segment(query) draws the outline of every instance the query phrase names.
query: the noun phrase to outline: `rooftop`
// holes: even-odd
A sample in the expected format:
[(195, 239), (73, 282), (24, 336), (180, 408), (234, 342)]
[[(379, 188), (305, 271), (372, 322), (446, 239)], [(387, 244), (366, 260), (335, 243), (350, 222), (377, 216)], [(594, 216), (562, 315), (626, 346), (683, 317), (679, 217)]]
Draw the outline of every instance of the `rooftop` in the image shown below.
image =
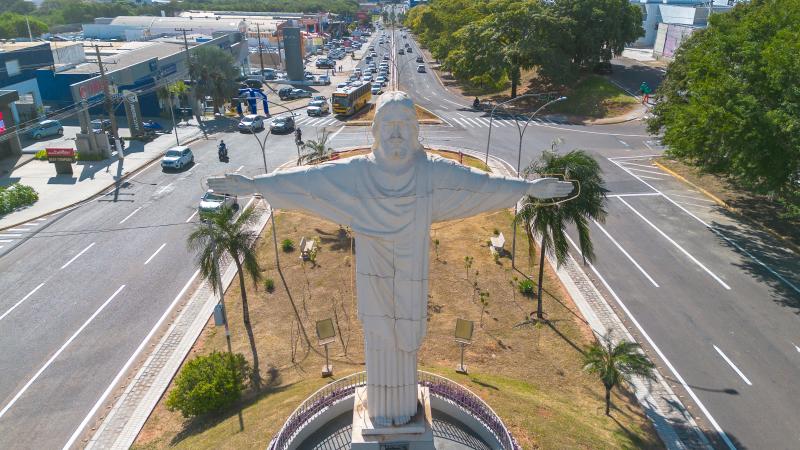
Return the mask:
[(16, 42), (6, 41), (4, 42), (0, 41), (0, 51), (9, 52), (16, 51), (38, 46), (45, 44), (49, 44), (49, 42), (43, 41), (14, 41)]
[[(162, 58), (183, 51), (185, 47), (181, 44), (168, 42), (151, 41), (142, 43), (138, 42), (136, 43), (130, 42), (118, 44), (147, 44), (145, 45), (134, 45), (132, 50), (122, 51), (121, 45), (118, 49), (119, 51), (112, 55), (103, 56), (101, 55), (104, 65), (109, 65), (106, 70), (110, 72), (146, 61), (155, 58)], [(98, 73), (99, 69), (97, 64), (93, 62), (88, 62), (77, 66), (61, 73), (71, 74), (86, 73)], [(87, 58), (91, 57), (87, 53)]]

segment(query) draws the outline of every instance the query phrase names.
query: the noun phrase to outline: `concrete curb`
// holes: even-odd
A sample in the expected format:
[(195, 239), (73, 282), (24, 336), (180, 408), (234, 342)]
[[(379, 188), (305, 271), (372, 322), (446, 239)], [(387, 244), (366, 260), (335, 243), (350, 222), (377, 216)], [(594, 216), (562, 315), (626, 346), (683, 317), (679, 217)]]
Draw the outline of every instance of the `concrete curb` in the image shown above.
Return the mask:
[(787, 246), (791, 248), (796, 254), (800, 254), (800, 247), (788, 238), (778, 233), (762, 223), (744, 215), (739, 209), (732, 206), (712, 193), (687, 179), (656, 160), (651, 161), (659, 168), (678, 180), (697, 190), (731, 213), (736, 214), (737, 218), (752, 225), (756, 226), (765, 231), (772, 236), (782, 241)]
[[(0, 231), (16, 227), (21, 225), (38, 219), (47, 216), (78, 206), (86, 202), (91, 201), (100, 196), (104, 195), (105, 191), (112, 187), (119, 182), (123, 182), (130, 177), (149, 167), (152, 162), (162, 157), (169, 147), (161, 151), (151, 159), (147, 160), (139, 167), (130, 172), (126, 173), (118, 180), (101, 187), (92, 194), (88, 194), (87, 198), (72, 203), (68, 205), (62, 206), (43, 213), (39, 215), (11, 225), (1, 228)], [(199, 135), (186, 140), (182, 145), (188, 145), (195, 142), (201, 138), (203, 132), (199, 132)], [(24, 239), (19, 242), (22, 243)]]
[[(168, 328), (127, 385), (122, 384), (125, 390), (114, 399), (113, 405), (106, 415), (97, 419), (102, 421), (95, 432), (88, 441), (84, 440), (86, 449), (114, 449), (125, 450), (131, 446), (205, 327), (219, 298), (207, 282), (203, 282), (195, 290), (174, 318)], [(235, 265), (230, 260), (223, 270), (222, 283), (226, 291), (237, 274)], [(259, 220), (253, 227), (253, 231), (260, 237), (272, 214), (271, 208), (266, 207)], [(259, 202), (258, 197), (254, 197), (253, 202)]]

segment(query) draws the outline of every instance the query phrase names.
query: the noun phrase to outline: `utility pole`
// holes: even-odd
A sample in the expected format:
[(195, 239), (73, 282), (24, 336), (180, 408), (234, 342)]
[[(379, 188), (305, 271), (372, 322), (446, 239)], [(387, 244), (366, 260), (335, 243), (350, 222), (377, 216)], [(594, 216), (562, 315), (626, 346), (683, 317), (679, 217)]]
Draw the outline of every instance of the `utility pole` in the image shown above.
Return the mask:
[(263, 51), (260, 30), (260, 24), (257, 23), (258, 48), (259, 52), (260, 67), (261, 71), (262, 80), (263, 80), (264, 70)]
[(119, 140), (117, 124), (109, 85), (104, 68), (100, 53), (99, 46), (95, 45), (96, 58), (104, 91), (105, 99), (105, 104), (111, 125), (115, 149), (117, 150), (118, 157), (119, 161), (124, 159), (124, 153), (120, 144)]
[(28, 33), (30, 41), (33, 42), (33, 39), (29, 21), (27, 14), (25, 17), (27, 28)]
[[(175, 31), (182, 32), (185, 49), (187, 65), (188, 70), (191, 84), (191, 87), (189, 91), (189, 98), (192, 109), (192, 111), (195, 111), (197, 102), (195, 96), (196, 82), (193, 77), (192, 65), (191, 56), (189, 52), (188, 42), (187, 37), (187, 32), (193, 31), (193, 29), (179, 28), (175, 28)], [(196, 118), (198, 122), (202, 129), (200, 114), (195, 114)]]

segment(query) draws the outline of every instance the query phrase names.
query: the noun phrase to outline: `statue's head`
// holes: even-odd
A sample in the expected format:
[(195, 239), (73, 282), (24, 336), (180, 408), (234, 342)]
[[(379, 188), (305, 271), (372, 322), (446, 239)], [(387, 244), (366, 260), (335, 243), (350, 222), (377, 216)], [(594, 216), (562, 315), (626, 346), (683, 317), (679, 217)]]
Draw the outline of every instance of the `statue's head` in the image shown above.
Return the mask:
[(378, 163), (399, 169), (411, 164), (418, 152), (424, 152), (419, 141), (419, 127), (413, 102), (406, 93), (399, 91), (390, 91), (380, 95), (372, 127), (372, 132), (374, 137), (373, 152)]

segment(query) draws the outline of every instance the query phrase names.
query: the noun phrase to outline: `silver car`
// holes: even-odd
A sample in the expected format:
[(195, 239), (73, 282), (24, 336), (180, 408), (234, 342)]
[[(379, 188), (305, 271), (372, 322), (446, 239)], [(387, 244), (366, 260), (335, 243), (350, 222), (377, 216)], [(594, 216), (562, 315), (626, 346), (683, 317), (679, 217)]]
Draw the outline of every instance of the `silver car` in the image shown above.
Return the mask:
[(216, 213), (224, 207), (231, 208), (235, 210), (239, 207), (238, 202), (238, 198), (235, 196), (220, 193), (216, 193), (212, 190), (208, 190), (201, 199), (198, 208), (201, 220), (209, 213)]
[(54, 135), (63, 136), (63, 127), (58, 120), (45, 120), (40, 122), (34, 127), (30, 131), (30, 136), (34, 139), (38, 139)]
[(174, 169), (179, 170), (194, 162), (194, 157), (192, 152), (187, 146), (176, 146), (168, 149), (161, 161), (162, 168), (167, 169)]
[(249, 115), (245, 115), (241, 120), (238, 125), (238, 130), (251, 132), (263, 130), (265, 126), (263, 117), (254, 113)]

